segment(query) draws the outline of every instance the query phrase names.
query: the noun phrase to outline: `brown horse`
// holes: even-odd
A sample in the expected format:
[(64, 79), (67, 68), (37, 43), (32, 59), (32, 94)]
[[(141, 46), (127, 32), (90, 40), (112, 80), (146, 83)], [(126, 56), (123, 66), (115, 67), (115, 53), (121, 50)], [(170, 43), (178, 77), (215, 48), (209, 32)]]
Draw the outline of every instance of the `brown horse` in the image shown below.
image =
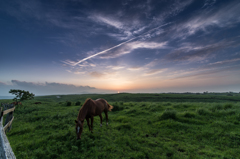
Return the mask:
[[(84, 119), (88, 120), (87, 121), (88, 126), (90, 131), (92, 132), (93, 127), (93, 123), (94, 117), (95, 116), (99, 115), (101, 123), (100, 126), (102, 126), (102, 117), (101, 113), (104, 111), (106, 118), (107, 126), (108, 124), (108, 111), (112, 111), (110, 110), (113, 109), (113, 105), (112, 107), (106, 100), (102, 99), (93, 100), (89, 98), (88, 98), (83, 105), (80, 110), (78, 116), (76, 121), (75, 119), (76, 127), (77, 139), (81, 139), (81, 135), (83, 130)], [(89, 122), (89, 118), (91, 118), (91, 127), (89, 123)]]

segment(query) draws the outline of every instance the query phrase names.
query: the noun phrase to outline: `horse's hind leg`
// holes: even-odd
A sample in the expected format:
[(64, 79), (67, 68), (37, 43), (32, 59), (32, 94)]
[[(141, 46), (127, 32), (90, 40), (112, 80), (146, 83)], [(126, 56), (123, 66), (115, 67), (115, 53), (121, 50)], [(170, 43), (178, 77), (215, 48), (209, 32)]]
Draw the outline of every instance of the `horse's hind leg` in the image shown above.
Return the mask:
[(89, 118), (86, 118), (89, 129), (90, 132), (91, 130), (89, 122)]
[(108, 112), (107, 111), (103, 112), (105, 113), (106, 119), (106, 125), (108, 125)]
[(101, 121), (100, 125), (102, 128), (102, 115), (100, 113), (99, 118), (100, 116), (100, 123)]

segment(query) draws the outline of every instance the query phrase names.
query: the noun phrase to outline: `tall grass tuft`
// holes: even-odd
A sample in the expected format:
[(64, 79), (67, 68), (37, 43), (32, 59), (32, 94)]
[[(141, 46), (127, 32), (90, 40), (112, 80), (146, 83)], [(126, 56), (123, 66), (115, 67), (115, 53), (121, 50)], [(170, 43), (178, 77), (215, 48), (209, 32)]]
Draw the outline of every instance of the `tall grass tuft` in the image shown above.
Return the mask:
[(113, 111), (120, 111), (124, 109), (123, 106), (119, 106), (117, 103), (117, 101), (114, 105), (113, 103), (113, 108), (114, 106)]
[(195, 111), (200, 115), (201, 115), (205, 116), (210, 114), (212, 113), (208, 110), (204, 108), (200, 108)]
[(233, 106), (233, 104), (231, 103), (227, 103), (224, 105), (224, 109), (231, 109)]
[(185, 112), (183, 115), (184, 117), (189, 118), (195, 118), (196, 114), (192, 112)]
[(219, 104), (215, 105), (214, 105), (208, 109), (211, 110), (213, 112), (215, 112), (223, 109), (223, 106)]
[(178, 113), (174, 110), (165, 110), (162, 115), (161, 115), (159, 119), (161, 120), (172, 119), (176, 119), (176, 114)]

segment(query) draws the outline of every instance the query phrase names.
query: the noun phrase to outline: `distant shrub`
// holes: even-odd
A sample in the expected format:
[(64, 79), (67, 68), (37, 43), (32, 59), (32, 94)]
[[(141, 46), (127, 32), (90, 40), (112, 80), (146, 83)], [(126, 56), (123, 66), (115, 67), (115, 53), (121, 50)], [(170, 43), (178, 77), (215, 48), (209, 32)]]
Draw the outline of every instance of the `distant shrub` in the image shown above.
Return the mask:
[(71, 102), (67, 102), (67, 106), (71, 106)]
[(171, 103), (167, 102), (169, 103), (163, 103), (163, 106), (171, 106), (173, 104)]
[(76, 146), (72, 146), (72, 151), (77, 151), (78, 149), (78, 147)]
[(204, 108), (200, 108), (196, 110), (199, 115), (209, 115), (211, 112), (208, 110)]
[(223, 106), (219, 104), (215, 105), (209, 108), (209, 111), (210, 109), (213, 113), (214, 112), (218, 110), (222, 110), (223, 108)]
[(236, 116), (236, 120), (240, 121), (240, 114), (237, 114)]
[(123, 107), (118, 105), (113, 105), (114, 109), (113, 107), (113, 111), (118, 111), (123, 110)]
[(197, 115), (195, 113), (191, 112), (185, 112), (183, 116), (187, 118), (193, 118)]
[(174, 110), (165, 110), (164, 112), (160, 117), (160, 119), (164, 120), (169, 119), (176, 119), (176, 114), (178, 113)]
[(127, 112), (125, 113), (128, 114), (136, 114), (137, 110), (136, 109), (132, 109)]
[(149, 124), (152, 124), (152, 121), (150, 120), (149, 119), (147, 123)]
[(81, 105), (81, 102), (79, 101), (77, 101), (75, 105), (77, 106)]
[(119, 104), (122, 105), (124, 104), (123, 101), (120, 101)]
[(146, 104), (144, 103), (140, 106), (146, 106)]
[(233, 107), (232, 103), (228, 103), (224, 105), (224, 109), (229, 109)]
[(229, 115), (235, 115), (236, 113), (236, 111), (234, 110), (228, 109), (230, 110), (226, 110), (226, 113)]

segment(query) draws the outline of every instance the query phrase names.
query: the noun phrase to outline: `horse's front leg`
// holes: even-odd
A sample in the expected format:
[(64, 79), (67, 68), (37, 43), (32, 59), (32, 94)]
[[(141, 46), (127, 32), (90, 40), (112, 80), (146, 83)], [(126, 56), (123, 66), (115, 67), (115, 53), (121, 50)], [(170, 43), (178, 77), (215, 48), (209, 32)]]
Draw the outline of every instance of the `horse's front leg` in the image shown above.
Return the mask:
[(91, 130), (89, 122), (89, 118), (86, 118), (89, 129), (90, 132)]
[(99, 118), (100, 116), (100, 127), (102, 127), (102, 115), (100, 113)]
[(93, 122), (94, 118), (95, 117), (91, 116), (91, 132), (93, 133), (92, 129), (93, 131)]

